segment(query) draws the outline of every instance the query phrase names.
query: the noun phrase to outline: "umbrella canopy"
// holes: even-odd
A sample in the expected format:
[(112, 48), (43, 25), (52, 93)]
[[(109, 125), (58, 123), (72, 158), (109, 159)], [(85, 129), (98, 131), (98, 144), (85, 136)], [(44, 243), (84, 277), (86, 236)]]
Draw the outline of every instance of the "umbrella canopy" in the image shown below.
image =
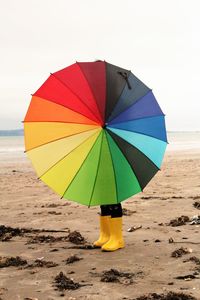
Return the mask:
[(24, 120), (25, 142), (26, 153), (31, 160), (39, 178), (62, 197), (88, 206), (112, 204), (118, 203), (143, 190), (148, 183), (160, 168), (167, 143), (165, 124), (165, 117), (152, 92), (145, 84), (129, 71), (104, 61), (78, 62), (66, 68), (51, 74), (41, 87), (34, 93)]

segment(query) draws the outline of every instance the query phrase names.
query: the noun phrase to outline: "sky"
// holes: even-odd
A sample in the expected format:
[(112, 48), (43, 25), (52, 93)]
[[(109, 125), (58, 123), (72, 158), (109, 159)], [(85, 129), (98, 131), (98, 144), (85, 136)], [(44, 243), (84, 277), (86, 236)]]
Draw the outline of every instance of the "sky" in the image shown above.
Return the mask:
[(200, 74), (200, 20), (199, 16), (200, 6), (200, 0), (170, 0), (166, 1), (154, 0), (58, 0), (0, 0), (0, 130), (23, 128), (22, 123), (32, 95), (47, 78), (49, 74), (70, 65), (76, 61), (83, 61), (104, 60), (130, 70), (149, 87), (153, 89), (154, 94), (166, 116), (166, 125), (168, 131), (200, 130), (200, 98), (199, 94)]

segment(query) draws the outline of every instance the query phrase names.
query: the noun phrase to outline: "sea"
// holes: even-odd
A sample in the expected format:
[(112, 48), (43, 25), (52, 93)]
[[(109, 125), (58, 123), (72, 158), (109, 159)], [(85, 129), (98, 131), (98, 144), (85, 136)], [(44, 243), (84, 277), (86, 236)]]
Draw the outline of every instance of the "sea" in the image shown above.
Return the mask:
[[(11, 158), (9, 159), (25, 158), (26, 156), (24, 152), (25, 148), (24, 144), (24, 140), (23, 131), (15, 130), (11, 131), (0, 131), (0, 161), (2, 161), (7, 158), (7, 159)], [(182, 132), (178, 131), (180, 132), (168, 132), (167, 136), (168, 140), (167, 151), (179, 151), (192, 150), (196, 150), (200, 152), (200, 132)]]

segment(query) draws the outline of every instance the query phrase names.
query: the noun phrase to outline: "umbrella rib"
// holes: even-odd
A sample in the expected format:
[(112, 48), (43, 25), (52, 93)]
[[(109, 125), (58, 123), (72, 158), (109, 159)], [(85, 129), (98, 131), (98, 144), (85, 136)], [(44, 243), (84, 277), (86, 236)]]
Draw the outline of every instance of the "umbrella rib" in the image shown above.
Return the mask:
[(44, 175), (45, 174), (56, 165), (61, 161), (64, 159), (70, 154), (74, 151), (89, 139), (95, 135), (97, 133), (95, 132), (94, 134), (90, 136), (86, 139), (80, 144), (73, 149), (63, 157), (60, 159), (54, 164), (49, 168), (41, 175), (37, 178), (40, 179), (41, 179), (42, 175), (43, 177)]
[(82, 167), (84, 163), (87, 159), (89, 155), (93, 149), (97, 141), (97, 140), (99, 137), (101, 133), (101, 130), (100, 132), (91, 148), (88, 153), (85, 159), (84, 160), (76, 173), (76, 174), (66, 189), (63, 194), (61, 198), (62, 199), (64, 195), (67, 191), (75, 179), (78, 173)]
[(67, 123), (71, 124), (86, 125), (91, 125), (99, 127), (101, 126), (96, 123), (97, 124), (83, 123), (82, 123), (70, 121), (65, 121), (67, 122), (61, 121), (63, 122), (59, 121), (47, 121), (39, 120), (37, 121), (22, 121), (22, 123), (46, 123), (44, 122), (49, 123), (62, 123), (66, 124)]
[(121, 128), (117, 127), (108, 126), (108, 127), (113, 128), (117, 128), (117, 129), (126, 131), (135, 133), (146, 136), (156, 139), (165, 143), (170, 144), (166, 141), (162, 140), (161, 139), (154, 136), (148, 134), (142, 133), (138, 131), (126, 129)]
[(143, 117), (134, 118), (126, 121), (122, 120), (124, 121), (117, 121), (116, 123), (111, 123), (113, 121), (114, 119), (112, 121), (108, 122), (108, 126), (110, 123), (112, 124), (110, 125), (112, 125), (124, 123), (126, 123), (139, 120), (151, 118), (156, 117), (164, 117), (167, 115), (163, 114), (159, 114), (157, 115), (151, 115)]
[(113, 170), (115, 182), (115, 187), (117, 199), (117, 204), (118, 202), (118, 186), (116, 176), (116, 172), (115, 171), (113, 159), (111, 150), (109, 142), (107, 138), (107, 132), (106, 134), (106, 138), (108, 146), (110, 153), (110, 155), (112, 163)]
[(40, 144), (40, 145), (24, 151), (24, 153), (26, 153), (30, 151), (40, 147), (51, 143), (54, 142), (58, 141), (65, 138), (80, 134), (90, 131), (95, 130), (95, 128), (91, 129), (89, 129), (84, 131), (80, 133), (81, 132), (72, 134), (59, 138), (55, 139), (43, 144)]
[(92, 199), (94, 192), (95, 187), (97, 179), (99, 167), (100, 165), (100, 161), (102, 149), (103, 137), (104, 131), (101, 138), (101, 142), (99, 156), (97, 167), (97, 170), (93, 186), (90, 199), (88, 206), (88, 209), (91, 205)]
[(61, 80), (53, 73), (51, 75), (55, 78), (66, 87), (77, 97), (79, 98), (79, 99), (88, 109), (101, 124), (102, 122), (91, 109), (76, 93), (66, 84)]
[[(98, 103), (96, 100), (94, 93), (92, 89), (86, 76), (84, 72), (80, 66), (78, 62), (77, 61), (77, 65), (78, 65), (80, 70), (84, 77), (88, 85), (92, 95), (93, 95), (93, 96), (95, 100), (97, 109), (98, 109), (99, 115), (101, 118), (102, 118), (102, 117)], [(104, 122), (103, 118), (102, 120), (103, 124)]]
[(141, 187), (138, 177), (132, 167), (128, 160), (124, 154), (121, 149), (117, 144), (109, 133), (110, 132), (107, 132), (112, 140), (119, 149), (121, 153), (124, 157), (132, 170), (132, 171), (136, 178), (140, 187), (140, 188), (142, 192), (142, 187)]

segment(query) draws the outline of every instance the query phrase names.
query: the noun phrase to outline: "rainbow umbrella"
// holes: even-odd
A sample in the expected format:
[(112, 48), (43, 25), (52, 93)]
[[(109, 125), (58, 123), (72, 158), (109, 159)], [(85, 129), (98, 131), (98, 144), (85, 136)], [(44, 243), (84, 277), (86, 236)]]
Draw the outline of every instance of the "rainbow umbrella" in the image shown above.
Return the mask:
[(68, 67), (51, 74), (41, 87), (34, 93), (24, 120), (25, 142), (26, 153), (31, 160), (39, 178), (62, 197), (88, 206), (112, 204), (118, 203), (143, 190), (148, 183), (160, 168), (167, 143), (165, 124), (165, 117), (152, 92), (145, 84), (129, 71), (104, 61), (78, 62)]

